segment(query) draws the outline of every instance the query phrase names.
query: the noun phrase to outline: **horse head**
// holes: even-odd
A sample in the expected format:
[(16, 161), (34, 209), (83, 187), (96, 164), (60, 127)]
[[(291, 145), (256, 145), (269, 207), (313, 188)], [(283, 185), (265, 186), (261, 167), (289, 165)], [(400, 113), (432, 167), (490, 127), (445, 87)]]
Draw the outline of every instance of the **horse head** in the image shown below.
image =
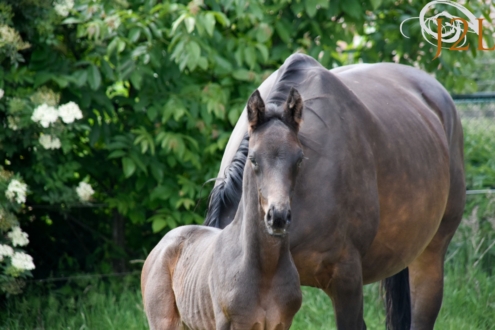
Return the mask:
[(266, 229), (271, 236), (285, 236), (291, 221), (291, 199), (299, 169), (304, 158), (303, 150), (298, 138), (299, 127), (302, 121), (303, 101), (298, 91), (292, 87), (286, 100), (282, 106), (271, 104), (265, 105), (258, 90), (253, 93), (247, 103), (249, 127), (249, 151), (248, 156), (257, 186), (259, 204), (262, 211)]

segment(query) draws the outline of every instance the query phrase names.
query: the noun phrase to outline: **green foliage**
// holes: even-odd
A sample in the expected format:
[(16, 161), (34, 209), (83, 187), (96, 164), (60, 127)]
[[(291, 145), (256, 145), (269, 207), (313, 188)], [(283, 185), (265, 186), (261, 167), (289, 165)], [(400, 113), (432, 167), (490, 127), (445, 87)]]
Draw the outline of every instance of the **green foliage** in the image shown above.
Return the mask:
[(493, 118), (474, 118), (463, 121), (463, 126), (465, 138), (465, 146), (464, 150), (466, 162), (466, 180), (468, 189), (472, 189), (495, 188), (495, 158), (494, 154), (495, 138), (495, 124)]
[[(450, 259), (455, 258), (456, 262), (465, 266), (464, 271), (468, 273), (481, 269), (489, 274), (493, 275), (495, 259), (495, 196), (489, 193), (485, 194), (467, 195), (464, 220), (464, 226), (460, 227), (450, 246), (451, 254)], [(481, 190), (486, 189), (495, 189), (495, 154), (493, 150), (495, 143), (495, 124), (493, 119), (483, 118), (466, 118), (463, 123), (465, 138), (465, 156), (467, 189)]]
[[(0, 3), (0, 32), (4, 37), (0, 46), (0, 88), (6, 93), (0, 101), (0, 120), (5, 128), (0, 133), (0, 160), (9, 159), (4, 168), (20, 173), (31, 189), (22, 219), (36, 219), (31, 228), (41, 237), (38, 250), (50, 244), (64, 246), (67, 269), (85, 263), (94, 267), (97, 260), (143, 254), (141, 247), (150, 248), (158, 237), (152, 233), (162, 233), (179, 225), (202, 222), (204, 206), (194, 210), (203, 182), (216, 175), (221, 153), (250, 93), (294, 51), (306, 52), (329, 68), (355, 62), (396, 61), (422, 67), (435, 74), (450, 90), (457, 91), (469, 85), (459, 63), (469, 62), (475, 52), (443, 52), (440, 60), (432, 61), (435, 48), (422, 41), (417, 25), (412, 24), (407, 32), (411, 39), (404, 39), (398, 31), (402, 19), (417, 15), (427, 1), (397, 3), (391, 0), (301, 1), (215, 1), (93, 0), (57, 0), (8, 0)], [(33, 110), (44, 104), (55, 107), (74, 101), (82, 111), (84, 117), (69, 125), (58, 120), (46, 128), (32, 121)], [(96, 190), (89, 203), (81, 200), (75, 190), (82, 180)], [(61, 149), (43, 149), (39, 143), (42, 134), (60, 140)], [(73, 244), (66, 231), (59, 230), (68, 222), (85, 229), (84, 235), (73, 229)], [(122, 216), (126, 224), (127, 251), (116, 229)], [(93, 255), (85, 260), (74, 260), (76, 253), (71, 243)], [(487, 14), (487, 5), (473, 2), (470, 7), (474, 12)]]

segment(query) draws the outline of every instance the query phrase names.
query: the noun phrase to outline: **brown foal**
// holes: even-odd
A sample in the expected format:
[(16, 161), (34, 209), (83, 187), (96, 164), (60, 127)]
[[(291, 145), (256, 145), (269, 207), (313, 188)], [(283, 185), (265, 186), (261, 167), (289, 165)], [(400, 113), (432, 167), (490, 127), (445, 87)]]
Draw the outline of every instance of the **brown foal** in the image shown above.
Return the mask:
[(289, 328), (302, 300), (299, 276), (290, 253), (288, 229), (291, 219), (291, 198), (299, 168), (303, 159), (302, 148), (297, 136), (302, 117), (303, 103), (300, 94), (293, 88), (282, 107), (266, 107), (259, 93), (255, 91), (248, 101), (249, 139), (249, 158), (251, 166), (245, 166), (243, 175), (246, 179), (242, 187), (242, 205), (231, 224), (223, 230), (202, 226), (185, 226), (170, 231), (151, 252), (142, 268), (141, 286), (145, 310), (151, 329), (255, 329), (280, 330)]

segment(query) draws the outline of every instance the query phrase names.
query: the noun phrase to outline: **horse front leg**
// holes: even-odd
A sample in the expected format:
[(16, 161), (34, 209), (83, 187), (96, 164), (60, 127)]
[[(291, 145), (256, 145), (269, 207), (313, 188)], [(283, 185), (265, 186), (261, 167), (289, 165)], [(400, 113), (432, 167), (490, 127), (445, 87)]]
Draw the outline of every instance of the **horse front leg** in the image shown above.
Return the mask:
[(347, 257), (334, 266), (334, 270), (329, 286), (324, 290), (332, 301), (336, 317), (337, 329), (342, 330), (360, 330), (367, 329), (363, 317), (363, 285), (361, 259), (358, 253), (348, 253)]

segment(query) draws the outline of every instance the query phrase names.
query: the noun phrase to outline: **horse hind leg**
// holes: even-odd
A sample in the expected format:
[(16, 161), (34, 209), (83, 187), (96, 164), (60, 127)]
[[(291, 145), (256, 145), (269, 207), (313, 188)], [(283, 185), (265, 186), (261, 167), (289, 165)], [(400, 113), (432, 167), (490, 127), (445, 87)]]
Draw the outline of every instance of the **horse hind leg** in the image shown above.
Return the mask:
[(466, 191), (463, 186), (457, 190), (458, 194), (450, 197), (446, 210), (439, 228), (433, 239), (421, 255), (414, 260), (409, 266), (409, 278), (411, 297), (411, 330), (424, 330), (433, 329), (442, 304), (444, 279), (444, 258), (449, 244), (462, 218), (465, 198), (464, 191)]
[(180, 330), (184, 329), (177, 307), (176, 302), (175, 295), (172, 288), (172, 278), (165, 261), (154, 259), (158, 253), (153, 251), (144, 264), (141, 280), (141, 285), (144, 308), (148, 321), (151, 330)]
[(167, 288), (161, 285), (153, 284), (148, 282), (148, 285), (143, 295), (144, 306), (149, 325), (151, 330), (179, 330), (184, 329), (176, 306), (175, 297), (171, 287)]
[(407, 268), (395, 275), (386, 279), (384, 284), (386, 292), (387, 322), (387, 330), (427, 330), (434, 329), (434, 325), (441, 307), (443, 294), (444, 265), (443, 265), (446, 249), (451, 238), (442, 240), (438, 238), (433, 240), (423, 253), (414, 260)]

